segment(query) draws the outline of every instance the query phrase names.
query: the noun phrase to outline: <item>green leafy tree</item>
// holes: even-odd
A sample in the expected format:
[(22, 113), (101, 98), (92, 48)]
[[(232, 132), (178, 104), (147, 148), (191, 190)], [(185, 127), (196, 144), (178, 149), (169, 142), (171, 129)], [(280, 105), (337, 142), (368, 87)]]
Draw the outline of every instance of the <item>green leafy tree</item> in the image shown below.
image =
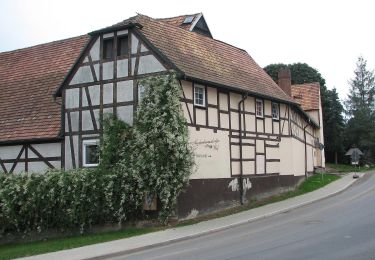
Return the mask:
[(151, 77), (140, 82), (141, 85), (145, 87), (145, 94), (138, 108), (137, 119), (134, 130), (135, 134), (135, 151), (133, 160), (136, 168), (144, 180), (145, 190), (148, 194), (156, 194), (160, 204), (160, 219), (164, 222), (173, 214), (178, 194), (188, 182), (194, 164), (192, 151), (189, 145), (189, 140), (187, 124), (186, 120), (183, 114), (180, 102), (181, 88), (175, 74), (170, 75)]
[[(337, 93), (335, 88), (327, 91), (327, 95), (326, 102), (329, 106), (330, 109), (326, 109), (325, 114), (325, 125), (324, 123), (325, 130), (324, 134), (325, 142), (325, 152), (327, 161), (333, 161), (337, 164), (339, 159), (339, 155), (343, 156), (344, 150), (343, 137), (345, 125), (343, 115), (344, 110)], [(327, 105), (324, 107), (327, 108)]]
[(291, 80), (292, 84), (301, 84), (306, 83), (319, 82), (320, 85), (322, 89), (326, 90), (326, 84), (325, 80), (317, 70), (305, 63), (284, 64), (280, 63), (278, 64), (271, 64), (265, 67), (264, 69), (271, 77), (275, 82), (278, 82), (278, 71), (282, 68), (289, 68), (291, 72)]
[(289, 68), (291, 72), (291, 84), (300, 84), (316, 82), (320, 84), (322, 106), (323, 112), (323, 120), (324, 134), (325, 152), (326, 160), (330, 162), (336, 162), (343, 157), (343, 150), (342, 146), (343, 140), (344, 119), (341, 115), (343, 112), (343, 108), (337, 94), (336, 90), (328, 90), (326, 86), (326, 82), (319, 72), (319, 71), (305, 63), (283, 64), (271, 64), (265, 67), (264, 69), (272, 78), (276, 83), (278, 80), (278, 71), (282, 68)]
[(375, 126), (375, 109), (374, 105), (375, 83), (375, 79), (374, 72), (367, 69), (367, 62), (361, 55), (358, 59), (354, 73), (355, 74), (354, 78), (350, 80), (350, 88), (348, 98), (345, 102), (347, 117), (348, 115), (348, 122), (345, 130), (346, 134), (346, 145), (348, 149), (352, 146), (356, 146), (364, 152), (364, 161), (367, 163), (375, 163), (375, 136), (374, 132)]

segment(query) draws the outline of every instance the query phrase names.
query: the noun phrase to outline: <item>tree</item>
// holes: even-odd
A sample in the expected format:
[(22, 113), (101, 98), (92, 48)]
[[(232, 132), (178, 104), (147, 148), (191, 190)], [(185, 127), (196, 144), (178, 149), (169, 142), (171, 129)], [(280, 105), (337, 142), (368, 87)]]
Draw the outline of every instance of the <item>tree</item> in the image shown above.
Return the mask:
[(302, 63), (286, 64), (278, 63), (280, 64), (271, 64), (265, 67), (264, 69), (272, 78), (276, 83), (278, 80), (278, 72), (281, 68), (285, 68), (286, 67), (290, 69), (291, 73), (291, 83), (294, 84), (301, 84), (306, 83), (319, 82), (320, 86), (325, 90), (326, 90), (325, 80), (318, 71), (307, 64), (306, 63)]
[(194, 164), (192, 151), (189, 144), (189, 140), (187, 123), (182, 111), (180, 100), (181, 92), (181, 87), (174, 73), (170, 75), (151, 77), (141, 81), (140, 84), (145, 87), (145, 94), (140, 104), (134, 131), (135, 136), (134, 141), (134, 163), (137, 170), (142, 176), (147, 194), (156, 194), (161, 206), (159, 213), (161, 219), (164, 223), (173, 212), (178, 195), (188, 181)]
[(339, 157), (343, 156), (343, 151), (342, 147), (343, 139), (344, 121), (342, 116), (343, 108), (337, 94), (336, 90), (327, 90), (325, 79), (321, 75), (319, 71), (305, 63), (296, 63), (292, 64), (271, 64), (265, 67), (264, 69), (273, 79), (276, 83), (278, 80), (278, 71), (282, 68), (289, 68), (291, 72), (291, 84), (302, 84), (306, 83), (319, 82), (320, 86), (323, 112), (324, 139), (325, 147), (325, 154), (327, 161), (333, 162), (337, 163)]
[(369, 109), (374, 113), (374, 108), (375, 83), (375, 79), (374, 72), (367, 69), (367, 62), (361, 55), (357, 62), (355, 72), (354, 70), (355, 77), (349, 81), (351, 87), (350, 88), (348, 98), (345, 102), (346, 107), (346, 111), (349, 116), (353, 116), (356, 111), (363, 109)]
[(375, 109), (374, 105), (375, 83), (375, 79), (374, 72), (367, 69), (367, 61), (360, 55), (356, 64), (355, 74), (354, 78), (349, 81), (350, 87), (348, 98), (345, 102), (346, 109), (346, 113), (348, 117), (348, 122), (345, 130), (346, 136), (346, 146), (349, 148), (354, 145), (356, 146), (364, 152), (364, 158), (366, 163), (375, 163), (375, 136), (374, 132), (375, 124)]
[(327, 95), (325, 108), (330, 107), (325, 112), (324, 124), (325, 130), (324, 134), (325, 144), (325, 153), (327, 161), (334, 161), (337, 165), (338, 161), (338, 156), (344, 154), (343, 135), (345, 125), (343, 117), (343, 113), (344, 109), (339, 99), (338, 94), (335, 88), (327, 91)]

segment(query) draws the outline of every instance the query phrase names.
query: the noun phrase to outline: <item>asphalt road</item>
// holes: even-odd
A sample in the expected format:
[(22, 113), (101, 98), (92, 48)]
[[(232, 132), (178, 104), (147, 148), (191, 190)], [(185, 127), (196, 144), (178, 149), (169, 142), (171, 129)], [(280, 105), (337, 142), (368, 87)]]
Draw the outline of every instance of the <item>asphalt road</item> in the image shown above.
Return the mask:
[(375, 260), (375, 173), (362, 178), (347, 190), (337, 195), (285, 213), (200, 237), (170, 244), (117, 257), (112, 259), (250, 259), (317, 259), (321, 260), (328, 259), (358, 259)]

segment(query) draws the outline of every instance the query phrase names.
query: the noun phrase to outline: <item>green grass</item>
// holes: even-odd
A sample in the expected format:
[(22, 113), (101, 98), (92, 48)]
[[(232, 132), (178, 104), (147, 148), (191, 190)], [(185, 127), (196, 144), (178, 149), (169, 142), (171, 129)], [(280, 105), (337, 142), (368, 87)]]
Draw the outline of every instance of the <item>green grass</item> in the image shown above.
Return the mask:
[(358, 168), (348, 164), (336, 164), (326, 163), (326, 168), (332, 169), (330, 170), (333, 171), (340, 173), (357, 172), (363, 172), (368, 171), (375, 170), (375, 167), (369, 167), (371, 168), (366, 167), (362, 167)]
[(0, 245), (0, 259), (11, 259), (15, 258), (40, 254), (73, 248), (109, 241), (136, 236), (157, 231), (162, 229), (154, 226), (154, 228), (129, 228), (125, 230), (95, 234), (90, 234), (78, 236), (54, 239), (50, 239), (45, 241), (30, 242), (26, 243), (12, 244)]
[[(45, 241), (30, 242), (14, 244), (0, 245), (0, 259), (11, 259), (19, 257), (35, 255), (67, 249), (79, 247), (87, 245), (140, 235), (162, 230), (170, 227), (129, 228), (120, 231), (95, 234), (89, 234), (78, 236), (45, 240)], [(322, 187), (339, 178), (337, 175), (325, 174), (316, 174), (306, 180), (295, 190), (286, 192), (276, 196), (261, 200), (255, 200), (245, 205), (225, 210), (195, 219), (185, 221), (172, 225), (174, 227), (178, 227), (190, 225), (203, 221), (233, 214), (272, 203), (284, 200), (293, 197), (304, 194)]]

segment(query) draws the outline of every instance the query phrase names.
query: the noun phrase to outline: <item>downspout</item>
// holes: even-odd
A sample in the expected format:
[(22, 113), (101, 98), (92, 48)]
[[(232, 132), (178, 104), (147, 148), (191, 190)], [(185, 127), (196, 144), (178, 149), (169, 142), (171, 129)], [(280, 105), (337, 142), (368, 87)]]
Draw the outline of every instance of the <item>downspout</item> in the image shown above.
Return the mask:
[(244, 204), (244, 200), (243, 195), (244, 195), (243, 188), (243, 171), (242, 152), (242, 121), (241, 106), (247, 98), (248, 97), (248, 93), (246, 93), (239, 102), (238, 104), (239, 118), (239, 140), (240, 150), (239, 148), (240, 156), (240, 171), (239, 182), (240, 198), (240, 202), (242, 206)]
[(306, 124), (303, 130), (304, 130), (304, 138), (305, 154), (305, 179), (307, 179), (307, 143), (306, 132), (306, 128), (309, 126), (310, 122), (310, 118), (308, 121), (308, 124)]

